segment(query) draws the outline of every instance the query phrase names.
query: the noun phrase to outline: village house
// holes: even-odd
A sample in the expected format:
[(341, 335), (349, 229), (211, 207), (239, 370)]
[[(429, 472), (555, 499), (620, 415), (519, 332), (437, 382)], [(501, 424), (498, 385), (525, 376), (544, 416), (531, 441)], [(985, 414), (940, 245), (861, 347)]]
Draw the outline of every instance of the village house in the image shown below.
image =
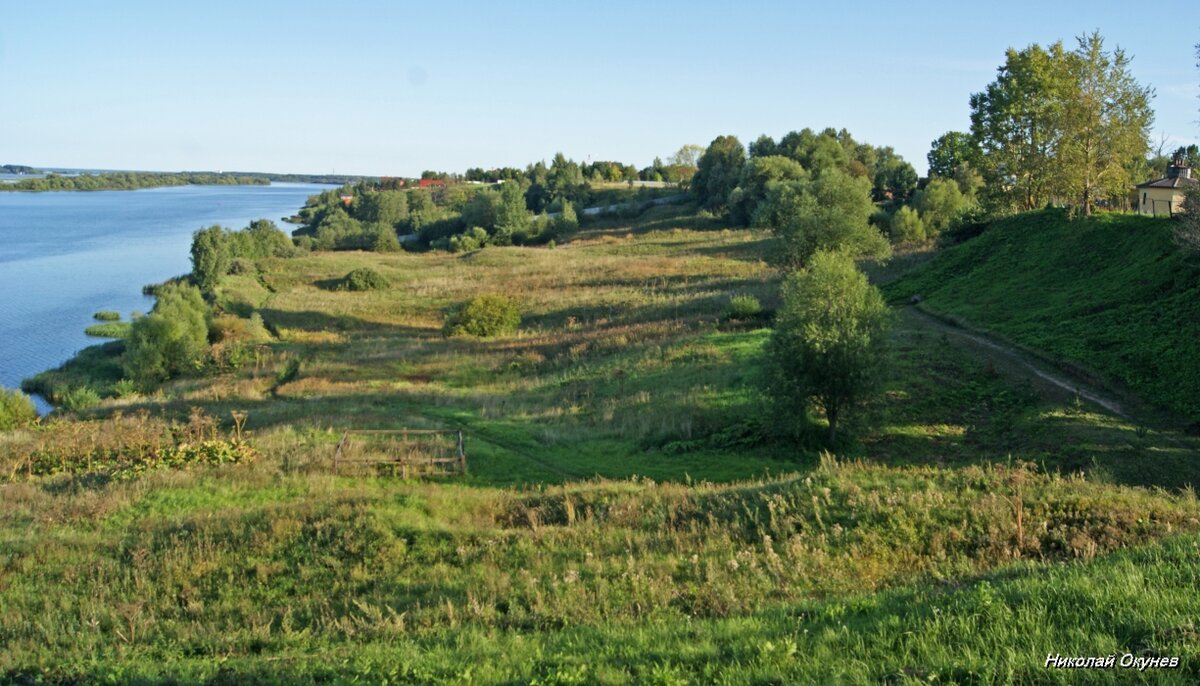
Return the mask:
[(1195, 177), (1192, 169), (1186, 165), (1182, 158), (1177, 157), (1166, 171), (1166, 176), (1156, 180), (1141, 184), (1136, 187), (1138, 195), (1138, 213), (1156, 216), (1171, 216), (1182, 211), (1185, 190), (1191, 186), (1200, 185), (1200, 181)]

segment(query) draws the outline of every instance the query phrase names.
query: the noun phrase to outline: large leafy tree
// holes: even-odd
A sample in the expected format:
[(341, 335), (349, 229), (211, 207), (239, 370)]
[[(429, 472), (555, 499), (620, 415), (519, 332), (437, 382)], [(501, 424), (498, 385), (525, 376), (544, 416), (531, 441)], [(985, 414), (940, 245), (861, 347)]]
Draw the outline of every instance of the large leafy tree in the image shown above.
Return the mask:
[(691, 193), (708, 210), (721, 210), (725, 208), (731, 191), (737, 186), (746, 157), (745, 150), (737, 137), (722, 135), (713, 140), (698, 161), (698, 169), (691, 182)]
[(782, 302), (767, 349), (771, 380), (769, 389), (781, 416), (804, 421), (809, 403), (817, 404), (827, 418), (829, 443), (836, 442), (839, 423), (847, 413), (876, 387), (884, 354), (884, 337), (889, 311), (879, 291), (869, 284), (850, 256), (834, 251), (821, 251), (814, 254), (808, 269), (791, 274), (783, 284)]
[(191, 285), (169, 284), (159, 290), (155, 307), (150, 314), (134, 321), (126, 341), (126, 352), (124, 358), (124, 370), (129, 377), (143, 387), (147, 387), (196, 368), (202, 358), (207, 347), (208, 327), (207, 322), (208, 310), (199, 290)]
[(927, 156), (929, 175), (946, 178), (954, 176), (956, 170), (963, 164), (972, 164), (976, 155), (976, 151), (974, 142), (969, 134), (955, 131), (950, 131), (935, 139), (931, 144), (931, 148)]
[(767, 156), (765, 157), (752, 157), (743, 167), (738, 185), (730, 194), (728, 202), (731, 219), (736, 223), (749, 226), (759, 205), (766, 199), (769, 187), (772, 183), (797, 181), (808, 179), (807, 171), (797, 162), (785, 156)]
[(810, 181), (771, 183), (767, 197), (755, 212), (755, 223), (769, 228), (783, 240), (784, 249), (782, 255), (785, 265), (794, 268), (806, 266), (814, 254), (821, 250), (840, 250), (852, 255), (881, 257), (887, 255), (890, 249), (886, 238), (868, 222), (876, 207), (870, 198), (871, 182), (864, 178), (854, 177), (833, 168)]
[(1046, 203), (1055, 192), (1056, 152), (1061, 135), (1063, 97), (1066, 90), (1065, 73), (1061, 66), (1066, 58), (1061, 41), (1046, 49), (1034, 44), (1023, 50), (1008, 49), (1005, 64), (999, 68), (997, 78), (981, 92), (970, 96), (971, 134), (980, 147), (982, 172), (987, 183), (987, 200), (995, 208), (1032, 209)]
[(1151, 88), (1140, 86), (1129, 71), (1130, 58), (1120, 49), (1105, 51), (1103, 38), (1097, 32), (1078, 38), (1078, 48), (1062, 60), (1065, 73), (1060, 134), (1056, 153), (1064, 191), (1077, 200), (1085, 215), (1090, 215), (1096, 199), (1118, 198), (1126, 195), (1131, 184), (1130, 161), (1144, 159), (1149, 149), (1149, 132), (1154, 116), (1149, 103), (1154, 94)]
[(192, 278), (204, 293), (212, 293), (222, 277), (227, 273), (231, 262), (231, 256), (229, 240), (224, 229), (217, 225), (195, 231), (191, 246)]

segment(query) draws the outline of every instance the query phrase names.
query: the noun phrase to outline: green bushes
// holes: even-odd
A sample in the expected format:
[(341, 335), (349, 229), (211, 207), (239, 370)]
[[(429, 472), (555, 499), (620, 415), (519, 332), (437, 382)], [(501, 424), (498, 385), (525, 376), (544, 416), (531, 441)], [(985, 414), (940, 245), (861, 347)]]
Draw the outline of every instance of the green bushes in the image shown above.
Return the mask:
[(364, 267), (356, 269), (348, 273), (338, 285), (337, 290), (354, 291), (363, 291), (380, 290), (388, 288), (390, 284), (387, 279), (373, 269)]
[(216, 225), (195, 232), (191, 246), (192, 280), (206, 293), (211, 293), (224, 275), (231, 273), (240, 274), (253, 272), (252, 260), (270, 257), (288, 257), (294, 255), (296, 250), (290, 237), (268, 220), (261, 219), (253, 222), (245, 229), (238, 231), (231, 231)]
[(761, 304), (757, 297), (747, 294), (739, 294), (731, 297), (728, 310), (728, 315), (730, 319), (739, 320), (753, 319), (761, 314), (762, 310)]
[(84, 386), (80, 386), (69, 390), (62, 394), (60, 401), (61, 407), (70, 412), (77, 412), (86, 410), (96, 406), (101, 402), (100, 396), (94, 389)]
[(521, 316), (517, 302), (503, 295), (481, 295), (451, 310), (446, 318), (444, 332), (447, 336), (466, 335), (478, 337), (492, 337), (515, 331), (520, 324)]
[(93, 318), (98, 321), (106, 322), (111, 321), (116, 321), (120, 320), (121, 316), (119, 312), (108, 310), (102, 310), (94, 313)]
[(36, 409), (31, 399), (19, 391), (0, 388), (0, 431), (5, 431), (28, 425), (37, 419)]
[(150, 314), (135, 321), (132, 325), (127, 339), (124, 366), (126, 375), (144, 388), (197, 368), (203, 358), (208, 342), (208, 309), (199, 290), (191, 285), (168, 284), (159, 289), (157, 302)]

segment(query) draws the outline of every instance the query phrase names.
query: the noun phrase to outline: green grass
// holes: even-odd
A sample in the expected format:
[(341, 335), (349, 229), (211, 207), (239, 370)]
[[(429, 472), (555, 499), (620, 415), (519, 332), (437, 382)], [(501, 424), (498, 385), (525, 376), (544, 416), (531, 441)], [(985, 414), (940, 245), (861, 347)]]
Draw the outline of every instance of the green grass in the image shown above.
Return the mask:
[[(255, 273), (226, 277), (215, 299), (228, 313), (260, 315), (272, 334), (248, 363), (173, 381), (152, 395), (106, 399), (84, 419), (0, 434), (0, 488), (0, 682), (359, 683), (1041, 683), (1194, 682), (1200, 669), (1198, 539), (1200, 507), (1188, 485), (1200, 482), (1194, 439), (1133, 424), (1036, 382), (1024, 369), (929, 329), (909, 313), (897, 313), (883, 394), (858, 413), (837, 461), (820, 455), (820, 440), (798, 445), (776, 439), (759, 389), (767, 319), (778, 303), (772, 239), (760, 230), (733, 230), (688, 208), (658, 207), (631, 223), (608, 219), (555, 248), (489, 248), (466, 255), (327, 252), (259, 262)], [(219, 419), (247, 410), (247, 436), (262, 457), (242, 464), (154, 471), (128, 481), (82, 471), (48, 477), (20, 477), (20, 456), (58, 431), (79, 446), (126, 440), (117, 428), (186, 418), (193, 407)], [(460, 427), (467, 433), (468, 477), (408, 482), (367, 473), (332, 475), (329, 460), (345, 428)], [(486, 339), (443, 336), (447, 308), (491, 292), (518, 297), (523, 317), (518, 331)], [(1184, 657), (1179, 672), (1058, 672), (1044, 669), (1045, 656), (1123, 652)], [(34, 383), (111, 388), (120, 377), (121, 342), (95, 347)], [(349, 293), (322, 286), (357, 268), (372, 268), (392, 284), (387, 290)], [(732, 296), (755, 297), (764, 313), (743, 322), (728, 318)]]
[(119, 339), (123, 339), (127, 337), (131, 327), (131, 323), (121, 322), (106, 322), (99, 324), (91, 325), (85, 328), (85, 334), (94, 337)]
[(1061, 210), (1045, 210), (998, 221), (979, 237), (944, 251), (925, 266), (886, 287), (893, 301), (906, 301), (916, 293), (926, 298), (922, 306), (963, 320), (1127, 386), (1144, 399), (1186, 417), (1189, 422), (1200, 421), (1200, 270), (1188, 264), (1172, 241), (1170, 220), (1120, 214), (1103, 214), (1070, 222)]

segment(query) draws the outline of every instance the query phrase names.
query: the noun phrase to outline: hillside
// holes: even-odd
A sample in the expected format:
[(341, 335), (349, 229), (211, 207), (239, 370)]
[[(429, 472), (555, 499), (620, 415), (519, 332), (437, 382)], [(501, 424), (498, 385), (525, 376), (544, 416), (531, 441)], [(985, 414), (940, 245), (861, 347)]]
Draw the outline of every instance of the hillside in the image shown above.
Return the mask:
[(1186, 263), (1172, 242), (1170, 221), (1125, 214), (1102, 214), (1070, 222), (1062, 210), (1044, 210), (997, 221), (980, 236), (941, 252), (935, 259), (885, 288), (890, 299), (900, 304), (916, 294), (925, 298), (921, 307), (953, 317), (1126, 386), (1140, 397), (1184, 417), (1188, 423), (1200, 421), (1200, 269)]
[[(1045, 652), (1181, 656), (1186, 669), (1153, 675), (1192, 681), (1200, 651), (1193, 624), (1200, 596), (1195, 561), (1200, 509), (1185, 483), (1200, 483), (1195, 440), (1150, 430), (1040, 386), (1021, 372), (929, 329), (901, 311), (892, 331), (885, 389), (852, 427), (858, 439), (823, 457), (819, 441), (794, 443), (774, 432), (760, 395), (762, 350), (779, 282), (769, 233), (727, 225), (690, 207), (657, 207), (632, 220), (610, 219), (553, 248), (493, 247), (465, 254), (324, 252), (264, 260), (222, 282), (217, 302), (248, 325), (257, 313), (271, 332), (247, 353), (141, 396), (116, 389), (118, 343), (93, 349), (50, 377), (93, 387), (107, 399), (94, 409), (0, 439), (0, 659), (0, 682), (365, 683), (627, 684), (1070, 681), (1076, 673), (1044, 670)], [(179, 466), (112, 475), (78, 459), (43, 477), (28, 471), (43, 440), (64, 451), (173, 421), (192, 439), (231, 432), (230, 411), (249, 412), (244, 430), (258, 457), (235, 464)], [(330, 459), (343, 429), (459, 426), (466, 431), (470, 473), (464, 477), (410, 480), (368, 471), (332, 474)], [(442, 334), (447, 308), (486, 292), (513, 294), (524, 310), (519, 331), (488, 340)], [(365, 266), (386, 278), (385, 288), (361, 293), (336, 289), (348, 272)], [(733, 294), (755, 294), (769, 314), (741, 322), (728, 317)], [(1080, 608), (1100, 608), (1080, 633)], [(1095, 679), (1108, 684), (1129, 673), (1111, 671)]]

